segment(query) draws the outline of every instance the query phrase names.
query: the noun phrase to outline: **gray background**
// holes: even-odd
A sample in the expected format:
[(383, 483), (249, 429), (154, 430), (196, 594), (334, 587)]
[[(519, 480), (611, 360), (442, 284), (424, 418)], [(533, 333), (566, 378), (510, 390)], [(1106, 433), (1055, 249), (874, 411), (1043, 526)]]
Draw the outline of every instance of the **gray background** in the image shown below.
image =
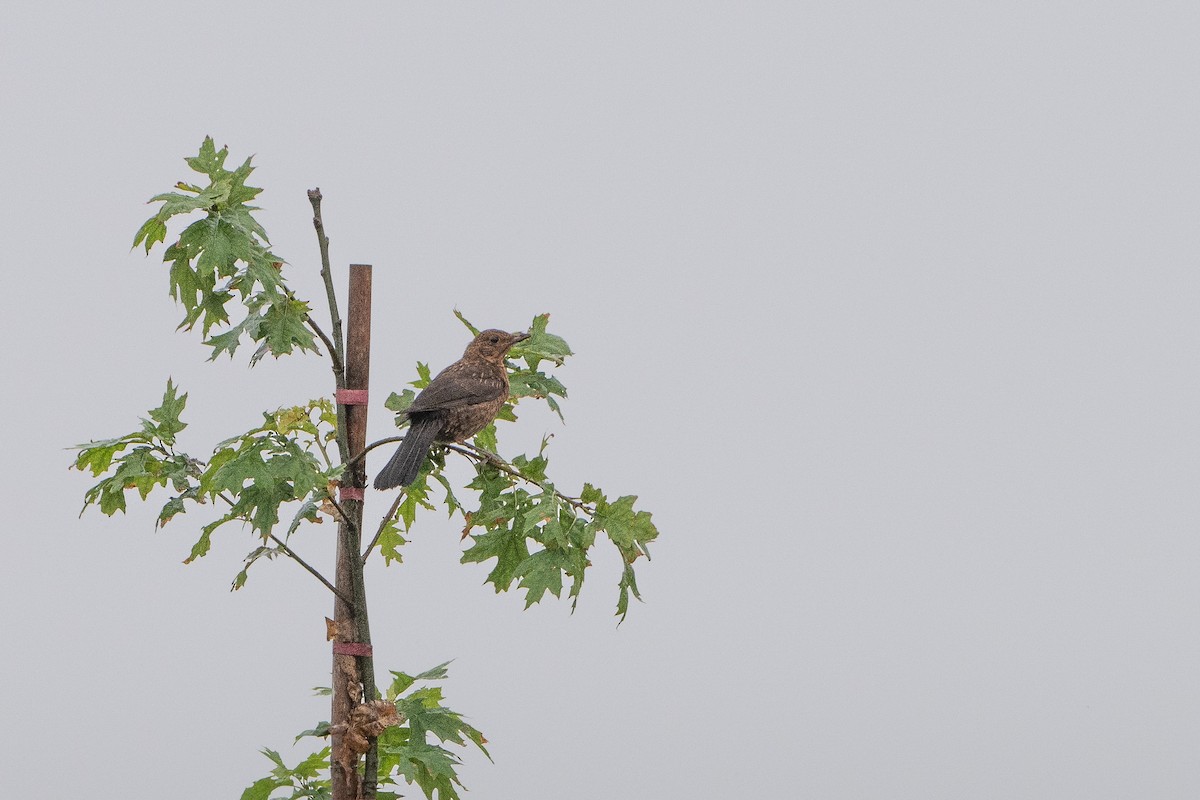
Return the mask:
[[(5, 448), (6, 523), (0, 567), (3, 643), (0, 789), (6, 797), (235, 797), (270, 765), (255, 750), (274, 746), (296, 761), (290, 737), (328, 714), (308, 689), (328, 683), (327, 592), (290, 563), (261, 564), (242, 593), (226, 591), (252, 538), (223, 529), (208, 559), (181, 566), (201, 520), (193, 513), (154, 533), (155, 502), (113, 519), (77, 512), (89, 479), (66, 469), (72, 443), (126, 432), (159, 400), (168, 374), (191, 396), (184, 445), (198, 452), (257, 421), (259, 411), (326, 393), (329, 370), (317, 359), (206, 364), (196, 336), (179, 333), (161, 264), (128, 249), (150, 197), (189, 175), (182, 161), (210, 133), (238, 159), (256, 153), (263, 220), (301, 295), (320, 297), (306, 187), (322, 187), (335, 262), (376, 264), (372, 438), (391, 432), (382, 398), (409, 379), (417, 358), (444, 367), (466, 343), (454, 306), (482, 325), (519, 328), (543, 310), (578, 353), (559, 374), (570, 390), (566, 423), (528, 411), (501, 444), (510, 455), (552, 431), (552, 469), (564, 488), (592, 480), (614, 494), (637, 493), (663, 532), (639, 578), (646, 601), (614, 628), (616, 560), (600, 552), (576, 615), (553, 599), (523, 614), (520, 595), (493, 595), (481, 566), (459, 566), (457, 526), (427, 514), (399, 567), (368, 574), (379, 664), (416, 671), (455, 657), (446, 697), (490, 737), (495, 765), (469, 750), (461, 773), (473, 795), (490, 798), (729, 798), (1196, 797), (1200, 790), (1197, 300), (1200, 190), (1199, 14), (1194, 3), (762, 3), (88, 4), (10, 3), (0, 30)], [(330, 526), (302, 534), (300, 551), (328, 566)]]

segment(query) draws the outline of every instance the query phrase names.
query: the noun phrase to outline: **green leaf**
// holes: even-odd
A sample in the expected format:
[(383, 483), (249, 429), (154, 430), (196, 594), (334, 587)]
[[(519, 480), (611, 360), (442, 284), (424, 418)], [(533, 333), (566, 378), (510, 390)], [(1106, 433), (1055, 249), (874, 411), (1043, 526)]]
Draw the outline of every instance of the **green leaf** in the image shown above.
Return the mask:
[(168, 379), (166, 390), (163, 397), (162, 403), (158, 408), (148, 411), (154, 426), (148, 425), (148, 433), (154, 434), (163, 442), (167, 444), (174, 444), (175, 436), (188, 426), (180, 420), (180, 416), (186, 405), (188, 394), (178, 395), (172, 380)]
[(548, 459), (541, 455), (535, 457), (531, 459), (522, 454), (512, 459), (512, 465), (524, 476), (534, 482), (540, 484), (546, 480), (546, 471), (548, 464)]
[(565, 340), (558, 336), (547, 332), (550, 314), (542, 314), (533, 318), (530, 329), (530, 338), (518, 344), (512, 351), (512, 358), (524, 358), (530, 371), (536, 371), (542, 360), (547, 360), (558, 366), (562, 365), (567, 357), (573, 354)]
[(415, 677), (399, 671), (390, 671), (393, 676), (393, 681), (389, 689), (389, 696), (394, 698), (402, 694), (415, 683), (416, 679)]
[(417, 362), (416, 368), (418, 373), (418, 379), (409, 384), (419, 389), (425, 388), (431, 382), (431, 371), (428, 364), (421, 362)]
[(624, 567), (622, 577), (619, 583), (619, 595), (616, 614), (623, 621), (627, 615), (629, 596), (631, 594), (640, 601), (641, 597), (637, 589), (635, 573), (631, 565), (627, 563)]
[(495, 422), (489, 424), (478, 433), (473, 439), (474, 445), (488, 452), (494, 453), (498, 448), (498, 444)]
[(447, 478), (438, 471), (432, 475), (442, 486), (445, 492), (445, 496), (444, 501), (448, 512), (448, 516), (453, 516), (456, 512), (461, 510), (462, 506), (454, 494)]
[(283, 552), (280, 548), (276, 547), (259, 546), (250, 552), (245, 558), (243, 568), (235, 577), (232, 583), (231, 591), (235, 591), (243, 587), (248, 577), (248, 571), (251, 566), (261, 558), (265, 557), (269, 559), (275, 558)]
[(621, 497), (611, 503), (607, 503), (603, 498), (597, 501), (595, 524), (597, 529), (605, 531), (609, 537), (624, 553), (635, 552), (644, 553), (643, 545), (657, 538), (658, 532), (649, 512), (635, 511), (633, 507), (638, 497), (630, 495)]
[[(230, 175), (231, 185), (229, 196), (229, 203), (239, 205), (254, 199), (262, 190), (258, 188), (246, 186), (245, 181), (255, 169), (251, 164), (252, 159), (248, 158)], [(259, 231), (259, 235), (266, 239), (265, 232)]]
[(191, 266), (191, 258), (185, 248), (177, 244), (167, 248), (163, 260), (169, 264), (169, 295), (183, 306), (186, 314), (178, 329), (191, 329), (202, 312), (197, 310), (208, 294), (215, 290), (215, 278), (201, 278)]
[[(250, 213), (253, 207), (240, 205), (233, 205), (223, 212), (222, 219), (240, 233), (243, 241), (253, 241), (257, 238), (265, 242), (269, 241), (266, 231)], [(253, 189), (255, 196), (259, 193), (261, 189)], [(231, 200), (237, 201), (236, 196), (231, 196)]]
[[(385, 402), (385, 408), (400, 414), (407, 411), (415, 398), (416, 394), (412, 389), (405, 389), (399, 394), (392, 392)], [(397, 425), (399, 426), (402, 419), (397, 419)], [(407, 420), (407, 417), (403, 417), (402, 420)]]
[(311, 754), (299, 763), (292, 771), (294, 775), (306, 778), (313, 778), (317, 776), (322, 769), (328, 765), (328, 756), (323, 752), (319, 751)]
[(155, 216), (147, 220), (136, 233), (133, 245), (134, 249), (140, 244), (144, 244), (145, 252), (148, 254), (154, 244), (164, 241), (166, 236), (167, 229), (164, 221)]
[(397, 701), (398, 707), (402, 705), (406, 708), (419, 718), (426, 710), (439, 708), (442, 700), (442, 687), (426, 686), (415, 690), (406, 697)]
[(238, 347), (243, 334), (252, 340), (259, 339), (258, 333), (263, 321), (262, 315), (255, 312), (250, 314), (239, 323), (225, 332), (211, 337), (204, 342), (213, 348), (208, 360), (214, 360), (221, 354), (227, 352), (231, 358)]
[(397, 769), (402, 776), (411, 783), (415, 783), (430, 800), (437, 794), (438, 800), (461, 800), (455, 786), (461, 786), (454, 768), (461, 763), (453, 754), (441, 747), (424, 744), (409, 744), (398, 755)]
[(561, 551), (546, 549), (533, 554), (520, 563), (515, 570), (516, 575), (521, 576), (520, 587), (527, 589), (525, 609), (538, 602), (548, 590), (557, 598), (561, 595), (563, 570), (570, 566), (567, 554)]
[(203, 192), (196, 197), (192, 197), (177, 193), (162, 193), (151, 198), (149, 202), (159, 202), (163, 204), (158, 213), (158, 218), (164, 221), (174, 216), (208, 208), (212, 205), (220, 194), (209, 190)]
[(587, 524), (584, 520), (573, 517), (564, 525), (563, 534), (572, 549), (586, 552), (595, 543), (595, 531), (592, 525)]
[(296, 532), (302, 523), (306, 521), (315, 524), (323, 524), (323, 519), (320, 515), (320, 506), (313, 495), (309, 499), (305, 500), (297, 511), (292, 522), (289, 526), (285, 539), (290, 538), (291, 535)]
[(222, 277), (231, 277), (237, 274), (233, 237), (239, 236), (239, 232), (227, 224), (222, 224), (219, 217), (209, 217), (195, 223), (189, 227), (188, 232), (195, 231), (195, 245), (199, 252), (195, 262), (195, 269), (198, 275), (203, 276), (216, 275)]
[(431, 465), (427, 462), (422, 465), (422, 469), (419, 479), (415, 481), (404, 489), (404, 496), (397, 510), (398, 517), (404, 524), (405, 532), (410, 531), (416, 518), (417, 509), (422, 507), (431, 510), (436, 508), (427, 500), (428, 490), (428, 475)]
[(516, 398), (528, 397), (538, 399), (544, 399), (549, 407), (562, 419), (563, 417), (558, 403), (554, 400), (554, 396), (566, 398), (566, 389), (558, 379), (538, 371), (518, 370), (510, 372), (510, 394)]
[(277, 358), (290, 353), (295, 349), (312, 350), (316, 348), (314, 335), (307, 326), (305, 321), (308, 317), (309, 307), (307, 303), (292, 299), (286, 299), (272, 304), (263, 319), (260, 334), (265, 339), (265, 343), (271, 354)]
[(241, 800), (267, 800), (272, 792), (276, 789), (289, 784), (272, 777), (266, 777), (258, 780), (245, 790), (241, 796)]
[(82, 471), (91, 471), (94, 477), (108, 471), (116, 454), (121, 452), (132, 443), (147, 443), (151, 440), (144, 434), (130, 434), (113, 439), (90, 442), (74, 446), (79, 452), (74, 464), (75, 469)]
[(279, 767), (286, 768), (281, 756), (278, 752), (268, 748), (263, 748), (260, 752)]
[(202, 291), (202, 296), (185, 320), (186, 328), (190, 329), (197, 320), (201, 320), (201, 331), (207, 337), (213, 327), (227, 324), (230, 318), (226, 306), (233, 297), (230, 293), (222, 290)]
[[(296, 736), (294, 741), (298, 742), (301, 738), (308, 737), (316, 737), (321, 738), (331, 735), (329, 730), (331, 726), (328, 721), (322, 721), (313, 728), (302, 732)], [(327, 689), (324, 694), (330, 693)]]
[(397, 519), (394, 515), (385, 523), (379, 538), (380, 553), (385, 558), (385, 565), (389, 565), (393, 562), (402, 563), (403, 558), (399, 548), (408, 543), (397, 526)]
[(452, 661), (446, 661), (415, 676), (415, 680), (442, 680), (448, 678), (448, 668)]
[(465, 317), (458, 309), (454, 309), (453, 313), (464, 325), (471, 333), (473, 337), (479, 335), (480, 330), (469, 321)]
[(493, 584), (497, 593), (508, 590), (515, 578), (517, 569), (529, 555), (525, 536), (510, 529), (503, 528), (478, 535), (472, 535), (473, 545), (464, 552), (460, 559), (461, 563), (476, 563), (495, 558), (497, 563), (484, 581)]
[(220, 519), (203, 527), (200, 539), (193, 546), (189, 556), (183, 563), (188, 564), (206, 555), (211, 548), (211, 536), (215, 529), (236, 518), (230, 515), (226, 515)]
[(156, 527), (161, 527), (168, 523), (174, 516), (181, 513), (185, 513), (186, 509), (182, 497), (173, 497), (162, 508), (156, 522)]
[(189, 167), (196, 171), (213, 177), (222, 170), (224, 161), (228, 154), (227, 148), (223, 147), (220, 151), (216, 150), (212, 137), (207, 135), (201, 145), (198, 156), (185, 159)]

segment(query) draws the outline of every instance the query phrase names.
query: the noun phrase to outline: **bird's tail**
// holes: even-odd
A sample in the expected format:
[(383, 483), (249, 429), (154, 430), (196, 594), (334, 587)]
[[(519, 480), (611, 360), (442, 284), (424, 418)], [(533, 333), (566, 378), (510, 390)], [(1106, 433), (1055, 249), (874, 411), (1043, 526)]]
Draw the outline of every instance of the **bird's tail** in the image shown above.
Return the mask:
[(375, 478), (373, 486), (378, 490), (385, 490), (400, 486), (407, 486), (415, 480), (425, 459), (441, 428), (441, 420), (434, 418), (412, 419), (408, 433), (390, 460)]

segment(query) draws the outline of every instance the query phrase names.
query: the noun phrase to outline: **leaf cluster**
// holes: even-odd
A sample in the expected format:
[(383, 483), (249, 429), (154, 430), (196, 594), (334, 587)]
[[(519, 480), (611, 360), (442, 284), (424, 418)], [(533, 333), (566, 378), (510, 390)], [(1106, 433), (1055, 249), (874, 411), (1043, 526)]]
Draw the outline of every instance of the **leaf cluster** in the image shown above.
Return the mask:
[(331, 748), (327, 746), (306, 757), (294, 767), (288, 767), (278, 752), (265, 747), (261, 752), (275, 765), (269, 775), (256, 781), (242, 793), (241, 800), (268, 800), (273, 797), (277, 800), (299, 800), (307, 798), (313, 800), (328, 800), (331, 796), (330, 780), (327, 778)]
[(194, 490), (202, 465), (186, 455), (175, 450), (176, 437), (187, 425), (179, 419), (187, 402), (187, 394), (179, 395), (172, 380), (168, 380), (161, 406), (148, 412), (150, 418), (143, 418), (141, 428), (123, 436), (76, 445), (78, 452), (73, 466), (80, 471), (89, 471), (94, 476), (110, 474), (85, 492), (84, 509), (94, 504), (107, 516), (126, 509), (126, 490), (136, 489), (143, 501), (154, 488), (170, 485), (181, 494), (161, 512), (158, 523), (163, 524), (182, 509), (182, 496), (196, 497)]
[[(219, 443), (200, 478), (200, 487), (210, 498), (219, 497), (231, 506), (223, 517), (203, 528), (201, 538), (193, 548), (189, 561), (208, 553), (212, 532), (222, 525), (237, 520), (246, 524), (266, 543), (280, 519), (280, 508), (286, 502), (303, 501), (288, 530), (289, 537), (305, 519), (316, 523), (320, 504), (329, 498), (329, 484), (342, 470), (321, 461), (305, 443), (328, 442), (335, 433), (332, 428), (322, 431), (317, 427), (334, 413), (328, 399), (317, 399), (304, 406), (265, 412), (263, 425)], [(238, 589), (245, 580), (244, 570), (234, 582)], [(247, 566), (260, 556), (252, 552), (248, 557)]]
[(462, 563), (494, 562), (485, 582), (491, 583), (497, 592), (509, 590), (515, 582), (525, 593), (525, 608), (539, 602), (547, 592), (559, 598), (566, 583), (573, 610), (590, 565), (589, 552), (601, 532), (622, 556), (623, 569), (618, 585), (617, 615), (623, 620), (627, 614), (630, 595), (640, 600), (633, 563), (640, 557), (649, 557), (648, 544), (659, 535), (649, 512), (633, 509), (637, 496), (625, 495), (610, 502), (602, 490), (586, 483), (579, 499), (562, 495), (546, 477), (545, 439), (542, 450), (533, 459), (521, 454), (503, 467), (487, 461), (476, 463), (476, 477), (469, 486), (478, 492), (478, 509), (467, 513), (464, 534), (470, 536), (473, 544), (461, 556)]
[[(406, 721), (403, 725), (387, 729), (378, 739), (381, 784), (393, 784), (397, 777), (416, 785), (432, 800), (435, 790), (439, 800), (459, 800), (458, 787), (463, 787), (455, 769), (462, 763), (457, 754), (442, 745), (453, 744), (461, 747), (471, 742), (490, 759), (483, 734), (463, 719), (462, 715), (442, 705), (443, 693), (441, 686), (424, 685), (413, 688), (418, 682), (440, 681), (447, 677), (447, 662), (416, 675), (392, 671), (393, 680), (387, 692), (388, 699), (394, 702), (399, 713)], [(428, 742), (430, 734), (437, 740), (436, 744)]]
[(335, 437), (336, 412), (331, 401), (322, 397), (305, 405), (264, 412), (262, 425), (219, 443), (207, 462), (176, 450), (176, 435), (187, 426), (181, 419), (187, 400), (169, 380), (160, 406), (151, 410), (141, 429), (120, 437), (77, 445), (76, 468), (103, 478), (85, 493), (84, 509), (95, 504), (107, 516), (126, 509), (126, 491), (136, 489), (143, 500), (157, 487), (170, 486), (174, 492), (161, 509), (156, 524), (162, 527), (193, 504), (221, 503), (228, 508), (218, 519), (205, 525), (185, 564), (208, 553), (215, 529), (235, 520), (244, 523), (263, 543), (248, 554), (244, 568), (233, 581), (235, 590), (245, 583), (248, 567), (261, 558), (274, 558), (284, 551), (274, 534), (284, 503), (300, 502), (284, 537), (285, 541), (305, 521), (320, 523), (319, 513), (330, 498), (329, 486), (342, 470), (331, 462), (328, 449)]
[(530, 338), (514, 347), (510, 355), (513, 361), (524, 361), (524, 366), (510, 364), (510, 395), (518, 400), (524, 398), (541, 399), (563, 420), (562, 411), (555, 397), (566, 398), (566, 389), (557, 378), (542, 371), (540, 367), (543, 360), (562, 367), (567, 357), (573, 354), (563, 337), (548, 332), (549, 314), (540, 314), (533, 319), (530, 329)]
[[(464, 788), (456, 769), (463, 763), (458, 755), (444, 745), (464, 747), (470, 742), (490, 759), (484, 735), (457, 712), (443, 705), (443, 687), (429, 684), (447, 678), (449, 661), (415, 675), (394, 671), (386, 696), (395, 706), (404, 723), (386, 729), (379, 737), (379, 783), (381, 787), (398, 786), (401, 780), (419, 788), (429, 800), (436, 794), (439, 800), (460, 800), (459, 789)], [(305, 759), (295, 768), (288, 769), (275, 751), (263, 750), (264, 754), (276, 765), (269, 775), (254, 782), (242, 795), (242, 800), (256, 800), (328, 797), (330, 782), (328, 776), (331, 748), (327, 747)], [(303, 732), (295, 738), (329, 736), (329, 722), (321, 722), (312, 729)], [(381, 800), (394, 800), (402, 795), (382, 788), (376, 795)], [(280, 790), (293, 790), (291, 795), (271, 794)], [(430, 735), (438, 741), (431, 744)], [(326, 695), (329, 690), (317, 690)]]
[[(161, 204), (158, 211), (139, 228), (132, 246), (143, 246), (148, 254), (155, 244), (166, 240), (168, 220), (175, 216), (201, 212), (205, 215), (189, 224), (165, 251), (162, 260), (169, 265), (170, 295), (184, 307), (185, 315), (178, 328), (190, 330), (198, 324), (214, 359), (222, 353), (233, 355), (244, 336), (259, 345), (251, 360), (252, 364), (268, 353), (277, 357), (298, 350), (316, 350), (314, 335), (306, 326), (309, 304), (296, 299), (282, 278), (283, 260), (270, 251), (267, 234), (252, 213), (257, 207), (246, 204), (263, 190), (245, 184), (253, 170), (250, 157), (233, 171), (225, 168), (229, 148), (216, 149), (211, 137), (206, 137), (197, 156), (185, 159), (190, 168), (208, 179), (207, 186), (177, 182), (178, 191), (156, 195), (148, 202)], [(247, 314), (235, 324), (231, 321), (228, 303), (237, 296)], [(220, 333), (209, 335), (215, 327)]]

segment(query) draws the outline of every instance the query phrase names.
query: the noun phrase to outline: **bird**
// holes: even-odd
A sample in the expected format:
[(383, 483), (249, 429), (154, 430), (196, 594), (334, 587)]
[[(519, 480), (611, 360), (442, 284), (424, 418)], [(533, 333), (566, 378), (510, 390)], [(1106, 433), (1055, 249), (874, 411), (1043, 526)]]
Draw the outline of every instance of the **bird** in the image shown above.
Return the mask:
[(462, 442), (479, 432), (494, 420), (509, 396), (509, 381), (505, 359), (511, 347), (529, 338), (530, 333), (489, 329), (478, 333), (465, 350), (461, 359), (440, 371), (415, 398), (406, 411), (410, 424), (408, 432), (393, 456), (375, 478), (373, 484), (377, 491), (409, 486), (415, 480), (434, 442)]

